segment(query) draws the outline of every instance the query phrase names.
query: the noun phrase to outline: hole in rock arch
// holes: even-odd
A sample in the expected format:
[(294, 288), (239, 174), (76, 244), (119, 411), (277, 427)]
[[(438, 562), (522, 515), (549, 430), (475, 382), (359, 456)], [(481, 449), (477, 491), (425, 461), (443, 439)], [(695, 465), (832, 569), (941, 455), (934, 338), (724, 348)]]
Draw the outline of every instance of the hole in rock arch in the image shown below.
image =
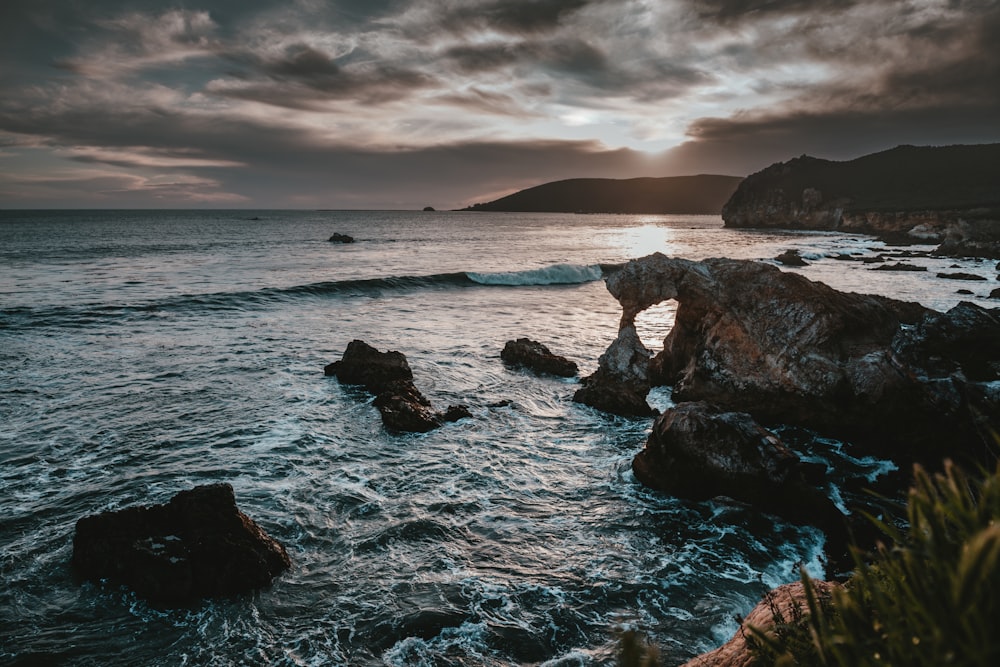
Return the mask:
[(655, 305), (638, 314), (635, 320), (637, 334), (645, 347), (655, 354), (663, 349), (663, 340), (673, 327), (675, 320), (678, 304), (676, 300), (671, 299)]

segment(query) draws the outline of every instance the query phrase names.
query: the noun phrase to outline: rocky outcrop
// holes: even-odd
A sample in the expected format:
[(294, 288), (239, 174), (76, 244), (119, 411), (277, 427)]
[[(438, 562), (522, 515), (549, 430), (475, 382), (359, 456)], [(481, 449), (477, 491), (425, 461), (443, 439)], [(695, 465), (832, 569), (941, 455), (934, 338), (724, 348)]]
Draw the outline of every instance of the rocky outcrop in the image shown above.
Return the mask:
[(376, 396), (373, 403), (379, 410), (385, 425), (391, 430), (403, 432), (427, 432), (441, 426), (443, 422), (455, 421), (470, 416), (469, 411), (462, 406), (452, 406), (442, 413), (435, 411), (430, 402), (414, 385), (412, 372), (404, 355), (396, 351), (381, 352), (363, 341), (355, 340), (350, 342), (341, 359), (326, 366), (323, 373), (327, 376), (336, 376), (342, 383), (360, 385)]
[(940, 254), (1000, 257), (1000, 185), (995, 176), (1000, 166), (1000, 144), (973, 146), (923, 147), (904, 146), (843, 163), (803, 156), (771, 166), (746, 178), (721, 210), (726, 227), (778, 228), (832, 230), (878, 235), (894, 243), (941, 243)]
[[(750, 412), (759, 422), (799, 425), (884, 450), (904, 462), (909, 458), (934, 460), (961, 451), (982, 451), (984, 421), (1000, 427), (997, 364), (1000, 359), (1000, 332), (997, 311), (966, 303), (944, 315), (921, 306), (880, 297), (844, 293), (765, 263), (720, 259), (695, 262), (656, 254), (633, 261), (607, 279), (607, 287), (623, 306), (622, 333), (628, 334), (638, 312), (670, 298), (679, 302), (674, 327), (664, 341), (664, 349), (650, 362), (647, 382), (672, 385), (674, 401), (709, 401), (725, 411)], [(941, 339), (967, 341), (953, 345), (930, 343)], [(976, 357), (964, 350), (974, 338)]]
[(520, 338), (515, 340), (507, 341), (501, 353), (501, 359), (511, 365), (525, 367), (541, 373), (545, 373), (562, 377), (570, 377), (575, 376), (578, 370), (576, 363), (562, 356), (553, 354), (545, 345), (527, 338)]
[(167, 504), (133, 507), (86, 517), (77, 521), (73, 543), (72, 566), (81, 577), (94, 581), (107, 580), (128, 586), (138, 595), (160, 604), (184, 604), (200, 598), (233, 595), (268, 585), (274, 577), (290, 567), (290, 560), (284, 548), (237, 508), (232, 487), (227, 484), (213, 484), (178, 493)]
[(606, 412), (627, 417), (647, 417), (656, 414), (644, 399), (650, 388), (649, 369), (651, 353), (642, 343), (631, 320), (626, 323), (624, 319), (617, 338), (600, 358), (598, 371), (582, 380), (582, 386), (574, 395), (573, 400)]
[(355, 239), (351, 236), (339, 233), (333, 233), (328, 240), (332, 243), (347, 244), (354, 243)]
[(822, 516), (841, 524), (841, 514), (825, 495), (816, 489), (816, 483), (822, 479), (826, 469), (803, 463), (772, 433), (763, 428), (747, 413), (723, 412), (705, 402), (679, 403), (656, 419), (644, 449), (634, 458), (632, 467), (637, 479), (647, 486), (681, 497), (698, 500), (727, 496), (794, 521), (811, 523)]
[(680, 403), (657, 418), (644, 448), (633, 460), (632, 468), (638, 482), (677, 497), (700, 500), (724, 496), (749, 504), (758, 510), (783, 517), (793, 522), (817, 526), (827, 534), (827, 553), (838, 566), (849, 568), (845, 517), (818, 486), (825, 474), (825, 467), (804, 463), (773, 434), (762, 427), (747, 413), (724, 412), (704, 402)]
[[(808, 613), (808, 600), (804, 586), (801, 581), (781, 586), (767, 593), (764, 599), (740, 622), (740, 627), (729, 642), (714, 650), (696, 657), (686, 663), (681, 667), (752, 667), (754, 662), (747, 643), (747, 637), (752, 636), (751, 627), (763, 632), (770, 632), (777, 626), (776, 611), (785, 622), (799, 617), (800, 613)], [(816, 599), (828, 599), (839, 584), (821, 581), (811, 581)]]

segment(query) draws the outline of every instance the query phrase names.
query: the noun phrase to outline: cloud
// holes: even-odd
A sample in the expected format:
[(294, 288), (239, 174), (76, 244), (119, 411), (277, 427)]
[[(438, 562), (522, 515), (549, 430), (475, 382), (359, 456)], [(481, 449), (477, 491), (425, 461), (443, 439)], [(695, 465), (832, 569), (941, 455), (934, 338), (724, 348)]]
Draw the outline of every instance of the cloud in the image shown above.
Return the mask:
[(549, 32), (557, 28), (566, 17), (586, 6), (594, 0), (491, 0), (477, 3), (461, 2), (440, 3), (445, 5), (436, 18), (440, 27), (453, 32), (464, 32), (478, 30), (493, 30), (510, 34), (520, 35)]
[(116, 76), (155, 66), (180, 62), (192, 58), (213, 56), (220, 46), (214, 36), (217, 26), (206, 11), (171, 10), (155, 16), (138, 13), (130, 13), (116, 18), (97, 21), (95, 25), (103, 31), (101, 42), (94, 42), (78, 56), (58, 61), (58, 66), (89, 77)]

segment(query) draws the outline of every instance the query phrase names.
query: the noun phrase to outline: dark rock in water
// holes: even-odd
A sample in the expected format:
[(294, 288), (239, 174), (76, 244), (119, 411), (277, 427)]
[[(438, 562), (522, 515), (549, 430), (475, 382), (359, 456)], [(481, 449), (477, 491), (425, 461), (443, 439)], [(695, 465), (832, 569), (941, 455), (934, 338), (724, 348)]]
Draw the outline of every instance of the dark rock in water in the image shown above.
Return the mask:
[(949, 273), (945, 272), (938, 272), (935, 277), (942, 278), (959, 280), (978, 281), (985, 281), (988, 279), (979, 275), (962, 272), (953, 272)]
[(472, 415), (468, 408), (464, 406), (453, 405), (448, 407), (444, 412), (440, 414), (440, 419), (445, 422), (456, 422), (462, 419), (471, 418)]
[(336, 376), (342, 383), (362, 385), (373, 394), (381, 393), (390, 383), (400, 380), (412, 381), (413, 377), (412, 372), (404, 355), (396, 351), (381, 352), (361, 340), (355, 340), (350, 342), (341, 359), (326, 366), (324, 372), (326, 376)]
[(422, 209), (422, 210), (426, 212), (434, 212), (437, 210), (433, 207), (431, 206), (427, 206)]
[(959, 289), (955, 291), (957, 294), (968, 295), (974, 295), (974, 293), (972, 290), (964, 289)]
[(886, 261), (884, 256), (880, 255), (875, 255), (877, 256), (863, 258), (862, 262), (866, 264), (870, 264), (879, 263), (880, 264)]
[(604, 378), (598, 372), (583, 380), (583, 386), (574, 393), (573, 400), (611, 414), (627, 417), (648, 417), (653, 416), (657, 413), (648, 404), (645, 399), (645, 392), (639, 393), (629, 385)]
[(762, 511), (784, 517), (794, 522), (816, 525), (833, 536), (838, 545), (846, 546), (844, 517), (828, 497), (806, 479), (812, 473), (774, 434), (764, 429), (747, 413), (721, 412), (704, 402), (679, 404), (656, 419), (644, 449), (634, 458), (632, 467), (637, 479), (646, 486), (677, 496), (697, 500), (725, 496), (745, 502)]
[(634, 322), (623, 323), (616, 339), (599, 359), (599, 368), (595, 373), (582, 380), (582, 387), (574, 395), (573, 400), (606, 412), (628, 417), (648, 417), (657, 413), (646, 403), (645, 397), (651, 387), (649, 376), (650, 353), (641, 342), (635, 328)]
[(622, 335), (632, 329), (638, 312), (670, 298), (679, 302), (675, 324), (664, 342), (664, 349), (648, 365), (647, 383), (672, 385), (674, 401), (708, 401), (727, 411), (748, 412), (761, 422), (803, 426), (871, 448), (873, 452), (890, 455), (901, 465), (917, 459), (936, 466), (944, 457), (984, 451), (983, 434), (988, 425), (1000, 430), (1000, 395), (990, 370), (1000, 361), (1000, 330), (994, 325), (998, 312), (964, 303), (944, 315), (918, 305), (880, 297), (839, 292), (823, 284), (761, 262), (715, 259), (693, 262), (656, 254), (633, 261), (607, 279), (608, 290), (622, 303)]
[(545, 345), (527, 338), (520, 338), (516, 340), (507, 341), (501, 353), (501, 358), (507, 363), (526, 367), (539, 372), (565, 377), (573, 377), (578, 371), (576, 363), (566, 358), (552, 353)]
[(808, 264), (800, 255), (798, 250), (789, 249), (775, 257), (775, 260), (785, 266), (807, 266)]
[(424, 397), (410, 380), (397, 380), (386, 385), (376, 396), (373, 403), (380, 411), (384, 424), (391, 429), (404, 432), (427, 432), (441, 426), (441, 418), (434, 411), (429, 400)]
[(167, 504), (133, 507), (81, 518), (76, 525), (72, 563), (75, 570), (84, 578), (96, 581), (104, 579), (127, 586), (141, 596), (157, 603), (170, 605), (187, 603), (200, 598), (233, 595), (268, 585), (275, 576), (290, 567), (290, 560), (284, 548), (237, 508), (232, 487), (227, 484), (213, 484), (178, 493)]
[(1000, 288), (997, 288), (992, 290), (989, 296), (989, 298), (994, 299), (1000, 299)]
[(840, 253), (841, 254), (834, 255), (833, 259), (841, 261), (861, 261), (862, 258), (859, 256), (850, 254)]
[(899, 262), (894, 264), (883, 264), (871, 270), (882, 271), (893, 271), (916, 272), (926, 272), (928, 267)]
[(417, 389), (412, 380), (412, 372), (404, 355), (396, 351), (381, 352), (363, 341), (355, 340), (349, 344), (340, 361), (331, 363), (324, 368), (325, 376), (336, 376), (342, 383), (361, 385), (376, 396), (373, 403), (379, 410), (385, 425), (390, 429), (403, 432), (427, 432), (442, 425), (444, 421), (452, 422), (471, 415), (465, 407), (452, 406), (444, 414), (434, 411), (430, 401)]
[(329, 238), (329, 242), (345, 244), (354, 243), (355, 239), (351, 236), (339, 233), (335, 233)]

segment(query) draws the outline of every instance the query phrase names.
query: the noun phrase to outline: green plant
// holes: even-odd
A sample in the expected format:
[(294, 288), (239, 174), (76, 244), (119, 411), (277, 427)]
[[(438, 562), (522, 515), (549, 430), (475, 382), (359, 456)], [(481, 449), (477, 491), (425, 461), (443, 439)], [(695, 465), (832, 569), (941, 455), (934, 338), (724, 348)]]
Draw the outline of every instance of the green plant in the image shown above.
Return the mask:
[[(834, 591), (829, 605), (822, 604), (806, 574), (802, 574), (807, 594), (808, 613), (788, 630), (788, 637), (753, 629), (757, 664), (809, 664), (858, 667), (892, 665), (913, 667), (951, 665), (1000, 665), (1000, 468), (974, 481), (949, 461), (941, 474), (932, 475), (917, 466), (907, 505), (908, 527), (904, 532), (879, 521), (875, 521), (892, 542), (878, 545), (869, 563), (856, 551), (856, 569), (844, 589)], [(809, 637), (813, 648), (795, 656), (805, 636)]]

